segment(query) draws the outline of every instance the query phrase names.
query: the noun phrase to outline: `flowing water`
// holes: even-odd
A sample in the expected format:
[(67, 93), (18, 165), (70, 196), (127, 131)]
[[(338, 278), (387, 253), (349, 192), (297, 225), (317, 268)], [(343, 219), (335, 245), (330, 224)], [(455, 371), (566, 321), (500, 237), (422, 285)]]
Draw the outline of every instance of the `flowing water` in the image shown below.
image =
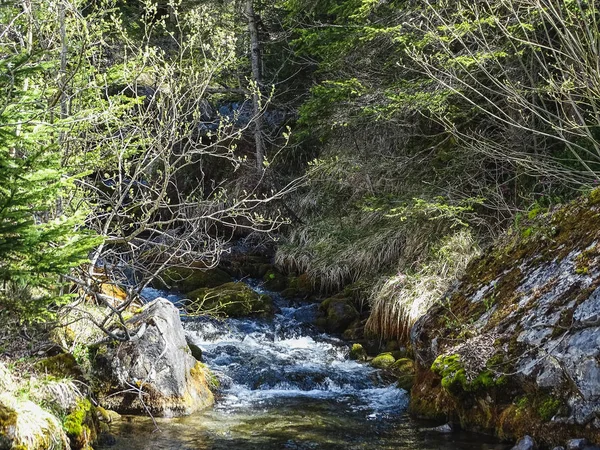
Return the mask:
[[(203, 450), (207, 449), (255, 449), (259, 450), (282, 449), (469, 449), (476, 450), (508, 448), (480, 437), (463, 433), (444, 435), (427, 429), (407, 417), (405, 413), (408, 402), (408, 393), (384, 381), (378, 371), (366, 365), (348, 359), (348, 343), (318, 331), (314, 326), (317, 305), (290, 302), (271, 292), (279, 312), (271, 319), (231, 319), (220, 321), (209, 319), (183, 321), (186, 333), (203, 351), (204, 360), (221, 381), (222, 391), (213, 409), (187, 417), (172, 419), (126, 418), (112, 429), (117, 439), (116, 448), (122, 450), (167, 449)], [(166, 296), (163, 292), (147, 290), (147, 297)], [(248, 282), (254, 289), (262, 293), (259, 283)], [(169, 299), (177, 303), (179, 296), (169, 293)]]

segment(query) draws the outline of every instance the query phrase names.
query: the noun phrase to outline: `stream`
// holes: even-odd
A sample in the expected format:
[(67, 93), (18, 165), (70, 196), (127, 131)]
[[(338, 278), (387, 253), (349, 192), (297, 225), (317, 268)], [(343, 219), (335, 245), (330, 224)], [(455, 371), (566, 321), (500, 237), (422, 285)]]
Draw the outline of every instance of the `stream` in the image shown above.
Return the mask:
[[(171, 419), (153, 419), (146, 417), (127, 417), (110, 428), (117, 441), (111, 448), (122, 450), (167, 449), (203, 450), (214, 449), (258, 449), (411, 449), (432, 450), (443, 449), (502, 450), (510, 448), (482, 436), (465, 433), (442, 434), (427, 428), (434, 425), (417, 423), (407, 416), (408, 393), (383, 380), (377, 369), (348, 359), (349, 343), (321, 332), (313, 325), (318, 305), (296, 302), (284, 299), (276, 293), (264, 291), (259, 282), (251, 280), (246, 282), (257, 292), (270, 294), (278, 311), (272, 319), (256, 318), (219, 320), (207, 319), (183, 320), (186, 333), (203, 352), (204, 361), (220, 380), (221, 390), (214, 408), (186, 417)], [(148, 300), (162, 295), (177, 304), (181, 298), (176, 294), (149, 289), (144, 293)]]

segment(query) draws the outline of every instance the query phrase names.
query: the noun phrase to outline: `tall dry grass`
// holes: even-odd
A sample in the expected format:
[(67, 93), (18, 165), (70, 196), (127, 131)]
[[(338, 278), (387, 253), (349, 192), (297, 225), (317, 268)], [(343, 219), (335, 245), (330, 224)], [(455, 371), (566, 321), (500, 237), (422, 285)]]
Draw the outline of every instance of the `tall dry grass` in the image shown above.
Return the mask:
[(416, 271), (409, 273), (399, 271), (395, 276), (382, 278), (374, 288), (370, 299), (371, 313), (366, 325), (366, 331), (377, 335), (387, 340), (396, 339), (405, 340), (413, 324), (437, 301), (441, 298), (452, 282), (463, 274), (469, 261), (480, 254), (480, 249), (470, 229), (462, 229), (446, 237), (430, 252), (430, 256)]

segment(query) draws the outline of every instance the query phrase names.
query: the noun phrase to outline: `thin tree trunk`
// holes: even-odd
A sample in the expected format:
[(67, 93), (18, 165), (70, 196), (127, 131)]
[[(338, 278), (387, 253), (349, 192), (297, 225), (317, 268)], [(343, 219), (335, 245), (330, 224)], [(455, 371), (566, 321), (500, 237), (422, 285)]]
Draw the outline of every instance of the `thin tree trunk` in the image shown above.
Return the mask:
[(252, 80), (255, 85), (253, 91), (254, 133), (256, 148), (256, 162), (258, 171), (262, 172), (264, 168), (264, 158), (265, 152), (263, 136), (264, 124), (261, 105), (261, 94), (262, 80), (260, 66), (261, 56), (260, 47), (256, 17), (253, 4), (253, 0), (246, 0), (245, 6), (245, 10), (248, 22), (248, 28), (250, 39), (250, 56), (252, 71)]
[(60, 37), (61, 41), (60, 64), (60, 85), (59, 87), (61, 91), (60, 105), (61, 113), (61, 119), (65, 119), (68, 115), (68, 101), (66, 93), (67, 67), (68, 46), (66, 36), (66, 8), (64, 2), (61, 2), (59, 8)]

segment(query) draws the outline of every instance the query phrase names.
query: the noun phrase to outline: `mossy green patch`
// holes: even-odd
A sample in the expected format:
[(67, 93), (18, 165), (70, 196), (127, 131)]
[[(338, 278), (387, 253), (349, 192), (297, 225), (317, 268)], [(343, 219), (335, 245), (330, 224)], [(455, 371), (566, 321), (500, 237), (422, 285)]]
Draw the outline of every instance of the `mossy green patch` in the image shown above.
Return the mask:
[(79, 378), (82, 376), (82, 372), (74, 355), (67, 353), (61, 353), (61, 354), (43, 359), (35, 363), (35, 367), (42, 372), (63, 377), (72, 377)]
[(562, 403), (558, 398), (551, 397), (547, 397), (541, 401), (537, 407), (537, 411), (539, 416), (545, 421), (549, 421), (557, 414), (561, 407)]
[(588, 195), (588, 200), (590, 205), (595, 205), (600, 203), (600, 188), (594, 188)]
[(350, 359), (355, 360), (361, 361), (365, 361), (367, 358), (367, 353), (366, 351), (361, 344), (356, 343), (354, 344), (353, 344), (349, 354)]
[(243, 283), (235, 282), (227, 283), (216, 288), (202, 288), (191, 292), (187, 294), (189, 300), (185, 306), (187, 312), (192, 315), (205, 314), (223, 315), (231, 317), (242, 317), (250, 315), (262, 315), (271, 314), (273, 311), (272, 299), (267, 295), (257, 293)]
[(378, 355), (371, 361), (371, 365), (376, 368), (381, 369), (387, 369), (392, 367), (396, 360), (390, 352), (386, 352)]
[(431, 366), (432, 373), (433, 372), (441, 377), (441, 384), (443, 388), (453, 395), (457, 396), (467, 392), (474, 392), (482, 390), (487, 390), (502, 385), (506, 383), (506, 377), (496, 376), (492, 371), (487, 369), (482, 371), (475, 376), (468, 377), (459, 355), (454, 354), (450, 355), (439, 355)]
[(397, 379), (397, 386), (410, 392), (415, 380), (415, 366), (414, 361), (408, 358), (399, 358), (392, 364), (390, 368), (392, 372), (396, 375)]
[(88, 448), (92, 442), (96, 439), (98, 427), (96, 422), (98, 421), (95, 409), (87, 397), (78, 401), (75, 407), (65, 418), (63, 422), (63, 427), (72, 443), (72, 447), (77, 448)]

